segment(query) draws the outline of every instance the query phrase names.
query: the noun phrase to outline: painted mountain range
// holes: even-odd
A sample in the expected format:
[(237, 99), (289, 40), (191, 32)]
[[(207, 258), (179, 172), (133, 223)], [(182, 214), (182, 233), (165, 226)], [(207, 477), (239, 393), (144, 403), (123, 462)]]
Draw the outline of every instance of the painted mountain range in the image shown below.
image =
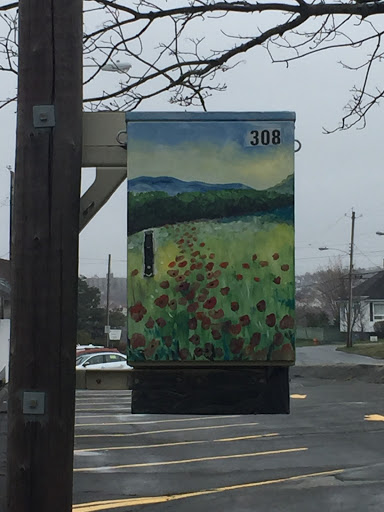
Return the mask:
[(197, 181), (192, 181), (188, 182), (175, 178), (165, 176), (155, 177), (142, 176), (128, 181), (128, 186), (129, 192), (139, 193), (142, 192), (156, 192), (160, 191), (165, 192), (172, 196), (182, 193), (191, 192), (197, 192), (204, 193), (209, 191), (213, 191), (237, 189), (250, 189), (252, 188), (240, 183), (214, 184)]
[[(185, 181), (175, 178), (165, 176), (157, 177), (141, 176), (128, 181), (128, 188), (129, 192), (137, 193), (148, 192), (166, 192), (169, 196), (174, 196), (181, 193), (192, 192), (197, 192), (201, 193), (224, 190), (252, 190), (252, 187), (239, 183), (214, 184), (197, 181)], [(290, 175), (280, 183), (268, 189), (283, 194), (293, 194), (293, 175)]]

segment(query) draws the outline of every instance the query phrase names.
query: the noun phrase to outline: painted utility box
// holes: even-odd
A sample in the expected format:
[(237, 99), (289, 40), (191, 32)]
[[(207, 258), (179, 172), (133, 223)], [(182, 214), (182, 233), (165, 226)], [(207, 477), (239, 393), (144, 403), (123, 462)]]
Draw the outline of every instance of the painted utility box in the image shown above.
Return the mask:
[(285, 366), (294, 364), (294, 114), (289, 112), (263, 113), (127, 113), (128, 160), (128, 361), (136, 368), (175, 368)]

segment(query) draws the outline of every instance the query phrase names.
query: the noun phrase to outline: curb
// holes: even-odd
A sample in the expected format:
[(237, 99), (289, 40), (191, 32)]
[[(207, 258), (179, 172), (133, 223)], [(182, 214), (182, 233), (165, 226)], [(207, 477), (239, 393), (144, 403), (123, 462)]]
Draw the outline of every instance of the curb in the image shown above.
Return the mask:
[(339, 364), (335, 365), (298, 366), (290, 367), (290, 378), (316, 378), (342, 381), (357, 380), (369, 383), (382, 384), (384, 383), (384, 365), (372, 365), (356, 364), (352, 365), (344, 364)]

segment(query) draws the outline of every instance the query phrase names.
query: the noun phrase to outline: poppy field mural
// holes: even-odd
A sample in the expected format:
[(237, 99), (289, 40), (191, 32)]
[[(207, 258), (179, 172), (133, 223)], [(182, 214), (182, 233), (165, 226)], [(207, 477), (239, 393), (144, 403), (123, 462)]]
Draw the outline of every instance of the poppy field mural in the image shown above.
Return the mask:
[(146, 119), (144, 114), (128, 114), (128, 359), (135, 365), (174, 364), (190, 364), (196, 366), (210, 364), (286, 365), (294, 363), (294, 323), (293, 120), (288, 114), (275, 118), (272, 114), (266, 125), (253, 114), (244, 120), (233, 118), (220, 120), (201, 114), (192, 123), (175, 114), (168, 120)]

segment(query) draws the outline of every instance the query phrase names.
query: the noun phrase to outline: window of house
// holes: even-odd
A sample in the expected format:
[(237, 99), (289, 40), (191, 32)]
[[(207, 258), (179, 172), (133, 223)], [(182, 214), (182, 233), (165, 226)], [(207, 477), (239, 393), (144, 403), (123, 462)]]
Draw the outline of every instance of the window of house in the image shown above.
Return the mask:
[(373, 320), (376, 321), (384, 320), (384, 303), (373, 303)]

